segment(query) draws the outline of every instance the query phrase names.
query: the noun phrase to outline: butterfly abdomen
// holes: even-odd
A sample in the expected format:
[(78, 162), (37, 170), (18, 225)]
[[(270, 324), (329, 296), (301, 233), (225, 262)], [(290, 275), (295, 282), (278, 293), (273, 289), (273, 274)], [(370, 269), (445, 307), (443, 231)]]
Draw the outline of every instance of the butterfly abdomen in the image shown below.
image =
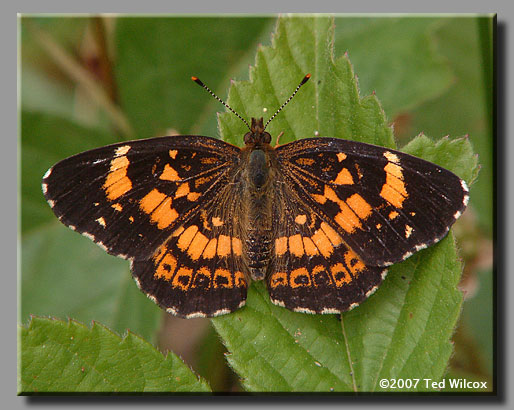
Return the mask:
[(249, 233), (246, 243), (247, 250), (247, 254), (249, 261), (250, 274), (253, 280), (262, 280), (265, 276), (271, 253), (271, 229), (266, 230), (262, 229), (252, 229)]

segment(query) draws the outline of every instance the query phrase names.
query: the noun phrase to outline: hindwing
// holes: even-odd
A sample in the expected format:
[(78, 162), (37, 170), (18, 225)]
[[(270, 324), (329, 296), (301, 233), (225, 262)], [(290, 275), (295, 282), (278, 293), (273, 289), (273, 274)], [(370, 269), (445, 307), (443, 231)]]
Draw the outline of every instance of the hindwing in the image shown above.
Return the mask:
[(345, 244), (341, 236), (330, 221), (326, 222), (318, 215), (317, 210), (307, 205), (287, 184), (278, 184), (273, 210), (276, 235), (273, 246), (272, 259), (267, 285), (272, 302), (292, 310), (307, 313), (340, 313), (355, 307), (373, 293), (384, 278), (387, 272), (385, 268), (369, 266)]
[(218, 187), (219, 191), (214, 199), (208, 203), (182, 226), (178, 227), (148, 260), (133, 260), (131, 267), (132, 273), (140, 288), (153, 300), (168, 312), (181, 317), (209, 317), (232, 312), (245, 303), (248, 283), (245, 274), (247, 270), (243, 256), (242, 227), (239, 220), (235, 215), (241, 215), (241, 205), (240, 196), (235, 195), (233, 183)]

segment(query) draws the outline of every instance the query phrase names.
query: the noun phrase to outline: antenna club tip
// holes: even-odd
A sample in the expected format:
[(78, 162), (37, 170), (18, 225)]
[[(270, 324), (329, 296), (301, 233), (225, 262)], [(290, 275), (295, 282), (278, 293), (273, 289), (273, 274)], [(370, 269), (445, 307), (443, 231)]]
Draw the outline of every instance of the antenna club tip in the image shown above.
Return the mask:
[(311, 77), (311, 76), (310, 72), (309, 74), (306, 74), (302, 81), (300, 85), (302, 85), (306, 83)]
[(196, 76), (192, 76), (191, 79), (191, 80), (200, 85), (203, 86), (203, 84), (201, 80), (197, 77)]

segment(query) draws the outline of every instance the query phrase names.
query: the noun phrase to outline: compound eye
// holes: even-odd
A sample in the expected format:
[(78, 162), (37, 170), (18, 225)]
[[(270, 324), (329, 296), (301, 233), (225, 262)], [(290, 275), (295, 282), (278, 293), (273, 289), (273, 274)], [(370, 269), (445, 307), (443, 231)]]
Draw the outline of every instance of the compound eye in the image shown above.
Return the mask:
[(271, 141), (271, 135), (269, 133), (265, 132), (263, 134), (263, 142), (269, 144)]
[(251, 132), (247, 132), (244, 136), (244, 143), (246, 144), (250, 144), (254, 142), (254, 139)]

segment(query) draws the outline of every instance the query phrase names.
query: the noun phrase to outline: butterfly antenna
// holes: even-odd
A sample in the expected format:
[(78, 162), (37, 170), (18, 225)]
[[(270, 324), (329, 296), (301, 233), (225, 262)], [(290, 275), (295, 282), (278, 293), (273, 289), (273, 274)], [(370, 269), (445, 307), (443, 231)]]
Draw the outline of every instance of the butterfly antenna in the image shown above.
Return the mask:
[(221, 99), (212, 91), (198, 78), (192, 75), (191, 79), (196, 83), (202, 87), (207, 91), (217, 100), (221, 103), (245, 123), (249, 130), (251, 131), (251, 128), (247, 121), (239, 114), (234, 110), (226, 103)]
[(293, 98), (302, 86), (310, 79), (311, 75), (312, 74), (307, 74), (302, 80), (290, 97), (285, 101), (282, 105), (269, 119), (266, 123), (264, 127), (265, 130), (267, 126), (278, 114)]

